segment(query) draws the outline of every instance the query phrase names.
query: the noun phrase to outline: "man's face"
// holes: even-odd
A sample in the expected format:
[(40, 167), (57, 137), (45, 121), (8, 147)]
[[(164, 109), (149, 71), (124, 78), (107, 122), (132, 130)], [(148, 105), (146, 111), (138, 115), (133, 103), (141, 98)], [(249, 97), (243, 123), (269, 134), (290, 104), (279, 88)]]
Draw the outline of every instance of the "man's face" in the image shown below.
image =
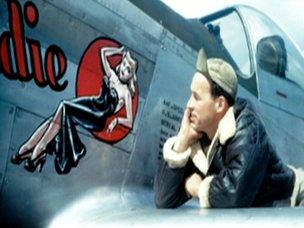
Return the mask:
[(205, 132), (211, 128), (215, 121), (216, 107), (215, 99), (212, 96), (210, 92), (210, 85), (208, 81), (205, 76), (200, 73), (196, 72), (194, 75), (191, 85), (191, 96), (187, 104), (190, 111), (190, 124), (192, 128), (199, 132)]

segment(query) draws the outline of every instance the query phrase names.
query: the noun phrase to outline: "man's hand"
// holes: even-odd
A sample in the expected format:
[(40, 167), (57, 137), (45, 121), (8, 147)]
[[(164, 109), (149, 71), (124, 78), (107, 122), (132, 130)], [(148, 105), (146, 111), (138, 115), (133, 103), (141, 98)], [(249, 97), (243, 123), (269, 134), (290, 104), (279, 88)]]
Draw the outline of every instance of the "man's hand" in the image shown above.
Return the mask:
[(202, 181), (202, 177), (196, 173), (195, 173), (186, 179), (185, 184), (186, 193), (192, 197), (198, 197), (199, 188), (200, 184)]
[(190, 146), (198, 140), (202, 135), (203, 134), (196, 131), (196, 130), (191, 127), (189, 117), (190, 119), (190, 111), (187, 107), (184, 113), (184, 114), (179, 132), (177, 136), (177, 138), (173, 148), (176, 152), (182, 152), (188, 149), (189, 145)]

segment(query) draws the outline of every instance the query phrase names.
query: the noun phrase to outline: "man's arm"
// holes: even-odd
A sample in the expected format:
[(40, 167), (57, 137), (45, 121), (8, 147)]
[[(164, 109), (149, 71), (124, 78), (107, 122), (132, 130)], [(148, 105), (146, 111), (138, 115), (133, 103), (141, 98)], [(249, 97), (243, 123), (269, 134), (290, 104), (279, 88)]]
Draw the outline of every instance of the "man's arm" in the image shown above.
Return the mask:
[(155, 199), (155, 203), (157, 208), (175, 208), (185, 203), (185, 202), (191, 198), (186, 194), (184, 186), (187, 169), (185, 165), (185, 167), (177, 168), (173, 169), (168, 166), (167, 162), (163, 159), (161, 159), (157, 172), (155, 179), (154, 185)]
[(200, 134), (194, 131), (191, 127), (189, 121), (189, 109), (186, 109), (183, 118), (179, 132), (177, 136), (169, 139), (166, 142), (163, 149), (163, 155), (164, 159), (161, 160), (155, 179), (154, 187), (155, 195), (155, 203), (158, 208), (172, 208), (177, 207), (181, 205), (191, 198), (186, 194), (185, 187), (185, 179), (189, 176), (192, 171), (193, 165), (189, 164), (188, 160), (190, 156), (191, 150), (190, 146), (200, 138)]

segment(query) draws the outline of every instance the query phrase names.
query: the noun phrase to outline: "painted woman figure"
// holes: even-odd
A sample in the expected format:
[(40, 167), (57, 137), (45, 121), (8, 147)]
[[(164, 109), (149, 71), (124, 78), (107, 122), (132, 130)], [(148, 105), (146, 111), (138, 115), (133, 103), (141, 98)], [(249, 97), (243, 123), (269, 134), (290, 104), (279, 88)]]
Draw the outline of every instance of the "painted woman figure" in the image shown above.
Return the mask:
[[(118, 124), (122, 125), (128, 128), (132, 128), (133, 123), (132, 104), (132, 98), (135, 92), (137, 61), (131, 56), (129, 51), (125, 51), (123, 46), (119, 48), (115, 47), (105, 47), (100, 50), (102, 64), (106, 75), (103, 78), (102, 87), (98, 96), (81, 97), (70, 100), (63, 100), (59, 105), (54, 115), (41, 124), (31, 137), (21, 146), (18, 152), (11, 157), (11, 163), (18, 164), (25, 160), (24, 168), (29, 171), (34, 172), (38, 166), (40, 172), (45, 162), (47, 153), (55, 152), (55, 165), (56, 169), (59, 174), (68, 173), (72, 167), (76, 167), (80, 158), (84, 156), (86, 150), (77, 133), (76, 129), (76, 125), (80, 125), (90, 131), (99, 131), (105, 128), (105, 124), (108, 117), (113, 115), (125, 106), (126, 112), (126, 117), (115, 117), (106, 130), (109, 135)], [(122, 55), (122, 60), (115, 70), (110, 67), (107, 57), (117, 55)]]

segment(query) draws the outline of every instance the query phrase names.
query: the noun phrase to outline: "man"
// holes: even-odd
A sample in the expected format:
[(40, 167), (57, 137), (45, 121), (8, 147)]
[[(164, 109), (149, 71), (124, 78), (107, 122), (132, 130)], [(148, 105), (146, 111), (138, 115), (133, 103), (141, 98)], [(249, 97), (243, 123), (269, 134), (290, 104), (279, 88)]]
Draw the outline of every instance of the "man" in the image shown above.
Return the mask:
[(158, 208), (172, 208), (180, 206), (193, 197), (199, 197), (200, 207), (235, 207), (270, 206), (289, 198), (291, 206), (304, 205), (304, 179), (303, 171), (289, 167), (282, 162), (271, 143), (260, 119), (248, 102), (243, 99), (236, 99), (237, 87), (237, 77), (232, 67), (223, 60), (214, 58), (206, 60), (205, 52), (201, 49), (199, 52), (196, 69), (191, 85), (191, 96), (186, 107), (179, 132), (176, 137), (168, 139), (164, 145), (163, 152), (164, 160), (162, 160), (155, 178), (155, 203)]

